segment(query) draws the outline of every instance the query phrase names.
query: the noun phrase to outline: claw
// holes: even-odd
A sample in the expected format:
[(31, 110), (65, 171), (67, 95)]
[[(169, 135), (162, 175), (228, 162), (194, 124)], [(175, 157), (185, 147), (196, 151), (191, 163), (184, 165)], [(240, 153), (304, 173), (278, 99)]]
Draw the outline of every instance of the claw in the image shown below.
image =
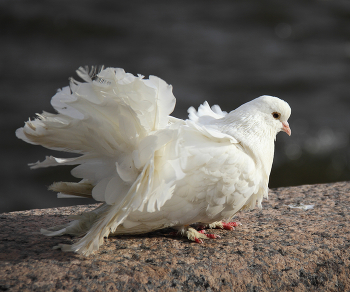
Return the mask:
[(208, 238), (213, 239), (222, 238), (218, 235), (214, 234), (205, 234)]
[(196, 243), (200, 243), (200, 244), (204, 242), (202, 240), (197, 238), (196, 236), (194, 239), (194, 240)]

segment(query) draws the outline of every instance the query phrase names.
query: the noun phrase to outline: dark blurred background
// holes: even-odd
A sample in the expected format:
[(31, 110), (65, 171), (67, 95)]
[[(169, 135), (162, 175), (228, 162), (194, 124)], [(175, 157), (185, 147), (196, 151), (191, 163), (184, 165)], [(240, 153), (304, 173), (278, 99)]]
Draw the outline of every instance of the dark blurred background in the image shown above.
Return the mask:
[(71, 180), (68, 167), (31, 170), (27, 167), (28, 163), (44, 159), (45, 155), (64, 156), (59, 153), (25, 143), (14, 136), (16, 128), (21, 127), (27, 119), (44, 110), (51, 112), (50, 100), (57, 89), (68, 85), (68, 77), (75, 76), (75, 70), (82, 65), (102, 65), (123, 68), (132, 74), (156, 75), (173, 85), (178, 104), (173, 116), (186, 118), (188, 106), (197, 106), (206, 100), (212, 105), (217, 103), (227, 112), (246, 102), (263, 94), (274, 95), (286, 100), (292, 108), (290, 123), (292, 131), (291, 138), (282, 133), (277, 136), (275, 160), (270, 181), (270, 187), (330, 182), (350, 179), (350, 152), (349, 148), (350, 110), (350, 0), (281, 1), (277, 0), (214, 1), (210, 0), (190, 1), (78, 1), (1, 0), (0, 5), (0, 53), (1, 169), (0, 212), (37, 208), (42, 208), (89, 202), (82, 200), (57, 199), (54, 193), (47, 191), (47, 186), (54, 181)]

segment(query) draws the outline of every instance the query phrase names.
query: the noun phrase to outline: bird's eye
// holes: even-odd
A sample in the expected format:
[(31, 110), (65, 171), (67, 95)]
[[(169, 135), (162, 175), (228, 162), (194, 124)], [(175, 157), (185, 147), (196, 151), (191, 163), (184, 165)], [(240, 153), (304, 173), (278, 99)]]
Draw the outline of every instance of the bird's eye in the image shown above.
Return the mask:
[(281, 115), (281, 114), (277, 112), (273, 112), (272, 115), (275, 119), (279, 119)]

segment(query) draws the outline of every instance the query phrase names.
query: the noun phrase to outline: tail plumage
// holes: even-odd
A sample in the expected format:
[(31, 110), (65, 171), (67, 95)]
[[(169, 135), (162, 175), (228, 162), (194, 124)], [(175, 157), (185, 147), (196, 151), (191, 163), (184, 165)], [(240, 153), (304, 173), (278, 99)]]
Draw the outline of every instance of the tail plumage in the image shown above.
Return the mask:
[(170, 142), (176, 133), (166, 127), (175, 121), (168, 115), (174, 110), (175, 98), (172, 93), (172, 87), (158, 77), (152, 76), (147, 79), (140, 75), (135, 76), (119, 68), (96, 69), (80, 68), (77, 73), (85, 82), (81, 83), (71, 78), (70, 86), (58, 91), (50, 103), (58, 113), (52, 114), (45, 112), (37, 116), (36, 120), (30, 120), (21, 128), (16, 131), (17, 137), (29, 143), (43, 146), (50, 149), (78, 153), (79, 157), (63, 159), (50, 156), (43, 161), (30, 165), (34, 168), (62, 165), (79, 165), (71, 171), (74, 176), (83, 180), (78, 183), (60, 182), (52, 184), (49, 189), (59, 192), (60, 197), (78, 196), (91, 197), (105, 203), (98, 211), (78, 218), (66, 226), (43, 231), (45, 235), (80, 234), (88, 233), (78, 243), (66, 249), (88, 254), (96, 250), (103, 241), (103, 237), (116, 230), (130, 212), (148, 204), (148, 208), (159, 208), (172, 193), (172, 182), (164, 182), (161, 192), (153, 187), (154, 181), (163, 181), (153, 165), (167, 163), (157, 151), (163, 151), (164, 146)]

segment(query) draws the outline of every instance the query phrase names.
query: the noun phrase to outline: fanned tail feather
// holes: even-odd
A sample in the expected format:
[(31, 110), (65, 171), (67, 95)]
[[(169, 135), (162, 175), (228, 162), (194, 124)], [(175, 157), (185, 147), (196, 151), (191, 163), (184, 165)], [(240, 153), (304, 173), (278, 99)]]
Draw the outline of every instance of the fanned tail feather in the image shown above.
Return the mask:
[(104, 68), (103, 64), (102, 66), (91, 66), (91, 68), (90, 68), (87, 66), (83, 67), (79, 67), (77, 71), (76, 72), (78, 76), (84, 80), (84, 81), (89, 82), (93, 81)]
[[(94, 211), (83, 214), (67, 225), (42, 230), (43, 234), (50, 236), (69, 234), (80, 236), (86, 233), (84, 237), (71, 247), (61, 246), (65, 250), (72, 250), (87, 255), (97, 250), (102, 243), (104, 237), (115, 231), (132, 210), (136, 210), (147, 205), (147, 210), (155, 210), (164, 204), (166, 200), (172, 196), (173, 189), (171, 181), (164, 181), (163, 174), (155, 171), (154, 163), (163, 164), (171, 154), (164, 156), (161, 149), (171, 141), (177, 131), (165, 129), (169, 123), (175, 124), (179, 122), (169, 117), (175, 106), (175, 98), (172, 93), (172, 87), (158, 77), (152, 76), (147, 79), (140, 75), (135, 76), (119, 68), (84, 68), (80, 67), (77, 72), (78, 76), (83, 79), (85, 83), (78, 82), (72, 78), (69, 86), (58, 91), (50, 102), (58, 113), (54, 114), (45, 112), (37, 116), (36, 120), (30, 120), (21, 128), (16, 131), (17, 137), (29, 143), (43, 146), (50, 149), (76, 153), (82, 155), (74, 158), (56, 158), (51, 156), (30, 166), (34, 168), (63, 165), (79, 165), (71, 171), (74, 176), (82, 179), (80, 183), (56, 182), (48, 188), (59, 193), (59, 197), (90, 197), (106, 203)], [(162, 188), (153, 187), (155, 181), (162, 183)]]

